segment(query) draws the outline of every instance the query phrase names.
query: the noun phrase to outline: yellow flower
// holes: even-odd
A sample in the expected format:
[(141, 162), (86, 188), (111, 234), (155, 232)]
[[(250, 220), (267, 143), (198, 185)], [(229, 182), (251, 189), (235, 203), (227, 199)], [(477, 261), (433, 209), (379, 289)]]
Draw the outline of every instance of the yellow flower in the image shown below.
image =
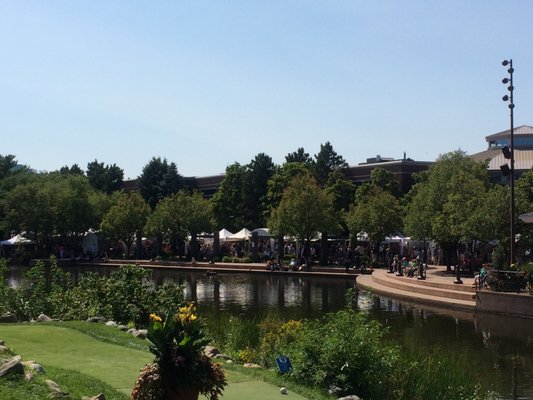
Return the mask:
[(161, 316), (160, 318), (157, 314), (153, 313), (149, 315), (150, 320), (153, 321), (162, 322)]

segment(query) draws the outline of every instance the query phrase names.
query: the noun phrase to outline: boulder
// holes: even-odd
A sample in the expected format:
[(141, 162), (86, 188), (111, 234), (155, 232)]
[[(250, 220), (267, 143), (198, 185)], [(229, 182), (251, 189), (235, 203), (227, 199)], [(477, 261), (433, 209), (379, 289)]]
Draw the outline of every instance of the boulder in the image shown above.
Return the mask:
[(147, 333), (149, 332), (145, 329), (139, 329), (141, 330), (137, 330), (133, 333), (132, 334), (133, 336), (138, 338), (145, 339), (147, 338)]
[(5, 341), (4, 340), (0, 340), (0, 345), (3, 346), (5, 345)]
[(219, 350), (216, 347), (207, 345), (203, 350), (204, 354), (208, 357), (212, 358), (220, 354)]
[(58, 384), (55, 382), (49, 379), (48, 378), (45, 382), (48, 388), (51, 392), (56, 393), (62, 392)]
[(338, 400), (360, 400), (360, 398), (356, 395), (349, 395), (347, 396), (346, 396), (338, 398)]
[(215, 359), (217, 359), (230, 360), (231, 358), (232, 357), (228, 355), (223, 353), (219, 353), (212, 357)]
[(46, 315), (42, 313), (37, 317), (36, 321), (39, 322), (48, 322), (53, 321), (53, 319)]
[(258, 369), (263, 368), (259, 365), (254, 363), (247, 363), (243, 364), (244, 369), (245, 368)]
[(122, 331), (127, 331), (128, 329), (128, 327), (124, 325), (117, 325), (117, 329), (121, 330)]
[(9, 348), (5, 347), (7, 346), (0, 345), (0, 354), (4, 353), (8, 353), (9, 352)]
[(106, 326), (113, 327), (117, 326), (116, 322), (111, 320), (109, 322), (108, 320), (105, 324)]
[(288, 391), (285, 387), (281, 387), (280, 390), (280, 394), (285, 395), (289, 394), (288, 393)]
[(0, 316), (0, 323), (14, 323), (18, 322), (17, 316), (9, 312), (6, 312)]
[(20, 356), (16, 356), (6, 361), (6, 362), (0, 365), (0, 378), (4, 376), (15, 374), (16, 375), (24, 375), (24, 368), (21, 362), (21, 358)]
[(46, 373), (42, 365), (37, 363), (33, 363), (29, 364), (29, 369), (33, 372), (39, 373), (40, 374), (44, 374)]

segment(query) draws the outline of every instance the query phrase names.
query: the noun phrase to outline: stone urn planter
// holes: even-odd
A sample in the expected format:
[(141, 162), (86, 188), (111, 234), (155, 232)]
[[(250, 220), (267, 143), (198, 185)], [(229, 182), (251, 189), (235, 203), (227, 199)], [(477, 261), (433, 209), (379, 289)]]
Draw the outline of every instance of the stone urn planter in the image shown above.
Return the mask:
[(154, 363), (146, 366), (141, 370), (131, 396), (131, 400), (197, 400), (200, 394), (205, 395), (208, 400), (219, 400), (223, 390), (227, 384), (224, 373), (221, 367), (204, 354), (203, 348), (209, 341), (203, 336), (205, 322), (195, 314), (195, 307), (192, 303), (179, 308), (177, 313), (171, 311), (163, 318), (155, 314), (150, 315), (150, 324), (147, 331), (147, 338), (150, 342), (149, 349), (155, 356)]

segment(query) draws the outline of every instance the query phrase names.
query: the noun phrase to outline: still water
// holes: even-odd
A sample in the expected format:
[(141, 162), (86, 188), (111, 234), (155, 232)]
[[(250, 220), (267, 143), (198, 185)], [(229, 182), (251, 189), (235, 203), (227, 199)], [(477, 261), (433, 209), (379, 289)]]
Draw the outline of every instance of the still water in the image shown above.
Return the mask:
[[(346, 291), (352, 287), (355, 291), (357, 309), (389, 327), (389, 335), (400, 344), (415, 344), (430, 352), (443, 352), (454, 358), (466, 358), (482, 380), (495, 383), (504, 399), (533, 399), (533, 320), (490, 315), (455, 312), (450, 310), (422, 306), (376, 295), (356, 289), (354, 278), (317, 278), (279, 273), (267, 274), (237, 274), (221, 273), (211, 276), (195, 273), (155, 269), (152, 276), (156, 286), (168, 279), (175, 280), (183, 286), (187, 299), (196, 301), (201, 312), (207, 315), (214, 312), (225, 312), (245, 318), (252, 318), (261, 315), (274, 314), (284, 319), (317, 318), (326, 313), (344, 308)], [(10, 271), (9, 283), (16, 287), (20, 280), (20, 269)], [(70, 269), (75, 278), (89, 269), (76, 267)], [(112, 272), (113, 268), (98, 268), (90, 268), (106, 275)]]

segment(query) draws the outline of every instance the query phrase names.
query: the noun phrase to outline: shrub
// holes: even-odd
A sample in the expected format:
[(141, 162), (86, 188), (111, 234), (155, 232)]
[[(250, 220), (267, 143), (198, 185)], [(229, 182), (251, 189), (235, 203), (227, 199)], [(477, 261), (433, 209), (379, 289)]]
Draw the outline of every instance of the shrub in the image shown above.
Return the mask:
[(222, 262), (227, 263), (233, 262), (233, 261), (232, 257), (228, 256), (223, 256), (222, 258)]
[(326, 384), (330, 387), (340, 388), (341, 394), (355, 394), (364, 398), (387, 398), (387, 393), (390, 387), (390, 377), (394, 370), (399, 357), (399, 349), (394, 346), (388, 346), (383, 343), (384, 328), (377, 321), (367, 321), (364, 315), (353, 310), (346, 309), (333, 314), (328, 315), (319, 321), (308, 322), (304, 324), (300, 333), (292, 345), (287, 348), (287, 353), (292, 361), (294, 378), (309, 385), (323, 387)]

